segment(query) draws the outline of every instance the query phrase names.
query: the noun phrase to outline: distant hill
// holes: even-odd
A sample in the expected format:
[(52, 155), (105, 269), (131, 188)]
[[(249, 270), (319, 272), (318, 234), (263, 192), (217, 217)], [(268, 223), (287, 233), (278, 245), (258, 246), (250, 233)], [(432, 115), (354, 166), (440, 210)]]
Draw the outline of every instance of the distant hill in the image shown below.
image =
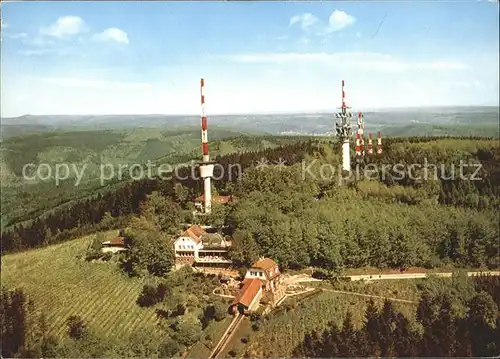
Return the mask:
[[(199, 116), (191, 115), (96, 115), (68, 116), (61, 115), (47, 116), (40, 116), (28, 115), (15, 118), (4, 118), (1, 125), (2, 137), (7, 138), (27, 134), (53, 131), (112, 130), (143, 127), (161, 129), (165, 130), (180, 126), (199, 126), (200, 122)], [(364, 109), (353, 109), (353, 113), (363, 111), (366, 132), (376, 132), (389, 127), (399, 128), (399, 135), (405, 135), (405, 126), (410, 126), (414, 129), (416, 124), (452, 127), (459, 125), (488, 126), (498, 126), (499, 112), (498, 107), (485, 107), (450, 107), (391, 109), (364, 111)], [(285, 132), (320, 133), (333, 132), (335, 119), (333, 113), (318, 113), (312, 114), (292, 113), (290, 114), (259, 114), (237, 115), (219, 115), (209, 116), (209, 126), (222, 126), (240, 130), (265, 132), (275, 134)], [(425, 135), (430, 128), (426, 126)], [(353, 118), (353, 126), (357, 120)]]

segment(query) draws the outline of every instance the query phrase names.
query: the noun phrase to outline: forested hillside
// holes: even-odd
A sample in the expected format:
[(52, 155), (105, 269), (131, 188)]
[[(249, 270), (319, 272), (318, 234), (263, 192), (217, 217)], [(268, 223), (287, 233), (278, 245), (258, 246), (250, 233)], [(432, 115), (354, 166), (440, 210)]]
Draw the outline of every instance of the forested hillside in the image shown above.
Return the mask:
[[(236, 266), (247, 267), (260, 256), (269, 256), (277, 261), (283, 270), (312, 266), (327, 274), (339, 273), (345, 269), (367, 267), (388, 268), (427, 267), (499, 268), (498, 213), (500, 191), (499, 152), (496, 141), (479, 138), (409, 138), (385, 140), (383, 155), (369, 155), (360, 163), (353, 162), (353, 177), (338, 171), (340, 147), (336, 144), (320, 140), (310, 140), (254, 151), (218, 156), (214, 184), (215, 193), (235, 195), (237, 201), (227, 206), (214, 205), (212, 214), (199, 220), (233, 236), (233, 245), (230, 254)], [(73, 356), (108, 357), (174, 355), (189, 351), (193, 344), (213, 345), (211, 334), (227, 324), (223, 309), (228, 304), (210, 296), (217, 280), (182, 271), (170, 272), (174, 256), (168, 242), (184, 222), (192, 221), (193, 199), (201, 193), (202, 185), (197, 178), (190, 178), (192, 168), (184, 168), (171, 180), (149, 179), (127, 182), (122, 186), (70, 204), (23, 226), (17, 225), (2, 233), (2, 252), (6, 253), (46, 247), (40, 250), (4, 256), (2, 262), (8, 290), (2, 292), (2, 320), (7, 324), (2, 334), (4, 354), (28, 357)], [(387, 301), (381, 309), (371, 302), (366, 309), (366, 325), (359, 322), (366, 305), (364, 298), (339, 299), (338, 294), (326, 290), (299, 303), (292, 300), (265, 316), (253, 316), (237, 349), (229, 349), (228, 355), (269, 356), (305, 355), (309, 357), (371, 355), (427, 356), (444, 355), (491, 355), (498, 352), (498, 279), (452, 280), (436, 287), (429, 278), (412, 290), (401, 284), (391, 284), (391, 289), (378, 293), (374, 285), (360, 285), (359, 291), (405, 298), (408, 293), (422, 293), (418, 308), (393, 306)], [(119, 258), (93, 262), (95, 250), (104, 240), (94, 235), (91, 244), (81, 240), (52, 245), (101, 230), (122, 228), (133, 249)], [(76, 277), (82, 284), (78, 300), (68, 297), (67, 287)], [(270, 345), (280, 335), (286, 321), (290, 335), (286, 344)], [(42, 283), (37, 269), (44, 262), (48, 268)], [(246, 146), (246, 138), (231, 141), (231, 147)], [(37, 302), (30, 305), (19, 285)], [(23, 265), (33, 269), (20, 276), (18, 271)], [(151, 335), (134, 334), (133, 328), (141, 328)], [(480, 165), (458, 169), (459, 162)], [(100, 302), (117, 309), (102, 311)], [(349, 309), (359, 309), (355, 316), (343, 313)], [(413, 165), (435, 164), (435, 170)]]
[[(200, 134), (198, 128), (189, 127), (162, 131), (154, 129), (141, 129), (114, 131), (86, 131), (39, 134), (9, 139), (3, 142), (0, 161), (2, 181), (2, 226), (7, 227), (13, 224), (35, 218), (61, 205), (69, 205), (83, 198), (119, 188), (124, 183), (130, 180), (131, 175), (140, 177), (137, 166), (144, 166), (143, 178), (148, 176), (146, 165), (150, 162), (153, 176), (161, 164), (171, 166), (199, 159), (200, 153)], [(211, 132), (211, 151), (213, 155), (261, 149), (299, 141), (299, 137), (271, 136), (262, 136), (256, 137), (248, 133), (214, 126)], [(70, 169), (68, 174), (63, 167), (60, 171), (60, 182), (55, 181), (55, 166), (66, 163)], [(30, 180), (23, 179), (23, 166), (32, 163), (33, 167), (28, 167), (27, 175), (34, 178)], [(40, 164), (43, 164), (38, 176), (36, 170)], [(100, 180), (101, 177), (107, 178), (103, 184)], [(135, 165), (136, 171), (130, 170)]]
[[(500, 280), (496, 277), (479, 277), (472, 280), (462, 280), (460, 291), (453, 290), (451, 285), (446, 291), (434, 292), (428, 288), (424, 290), (414, 316), (406, 316), (395, 309), (390, 301), (386, 300), (381, 309), (371, 300), (366, 311), (363, 326), (356, 326), (352, 319), (352, 312), (348, 313), (341, 326), (333, 322), (328, 329), (322, 332), (313, 332), (306, 335), (304, 341), (295, 349), (294, 356), (313, 358), (337, 357), (494, 357), (500, 353), (500, 318), (498, 310), (500, 306)], [(461, 313), (457, 308), (462, 305), (465, 310)]]
[[(302, 174), (305, 163), (312, 164), (311, 174), (322, 164), (338, 165), (338, 149), (327, 143), (308, 141), (254, 152), (230, 154), (216, 159), (226, 170), (221, 180), (213, 182), (220, 193), (231, 193), (240, 198), (233, 206), (215, 209), (208, 222), (228, 225), (229, 234), (234, 234), (233, 258), (243, 265), (250, 263), (259, 255), (272, 256), (284, 267), (315, 265), (329, 270), (367, 266), (398, 268), (412, 266), (436, 267), (448, 263), (463, 266), (495, 268), (499, 266), (498, 215), (500, 174), (498, 169), (499, 151), (496, 142), (478, 138), (460, 139), (410, 138), (406, 139), (387, 139), (382, 156), (369, 156), (365, 164), (404, 164), (406, 176), (390, 168), (379, 179), (353, 178), (339, 182), (337, 176), (327, 179)], [(176, 202), (178, 206), (162, 205), (163, 211), (168, 211), (165, 221), (189, 220), (191, 200), (201, 192), (200, 180), (186, 179), (133, 181), (122, 188), (95, 197), (57, 211), (26, 226), (17, 226), (3, 235), (2, 246), (3, 251), (22, 250), (64, 240), (116, 224), (112, 222), (141, 211), (141, 204), (152, 191), (158, 191), (167, 202)], [(458, 164), (460, 160), (483, 164), (478, 174), (483, 180), (450, 179), (451, 164)], [(407, 164), (425, 162), (437, 164), (438, 180), (417, 180), (409, 178)], [(286, 161), (286, 166), (269, 166), (257, 169), (254, 164), (263, 158), (271, 161)], [(100, 222), (106, 211), (114, 216), (104, 224)], [(470, 175), (477, 169), (469, 167), (462, 170)], [(245, 173), (237, 176), (239, 170), (234, 164), (239, 164)], [(184, 169), (179, 178), (189, 175), (189, 169)], [(171, 211), (178, 211), (179, 215), (172, 215)]]

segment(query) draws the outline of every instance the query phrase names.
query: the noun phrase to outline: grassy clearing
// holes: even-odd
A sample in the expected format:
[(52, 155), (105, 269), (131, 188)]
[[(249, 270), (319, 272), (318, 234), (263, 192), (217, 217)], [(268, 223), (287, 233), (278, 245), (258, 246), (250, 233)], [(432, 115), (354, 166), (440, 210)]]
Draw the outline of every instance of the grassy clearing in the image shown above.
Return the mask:
[[(125, 339), (135, 332), (142, 331), (153, 332), (157, 331), (156, 316), (153, 309), (143, 309), (136, 305), (136, 300), (142, 288), (141, 280), (129, 278), (122, 274), (115, 263), (100, 262), (90, 263), (81, 258), (93, 236), (88, 236), (71, 241), (35, 250), (3, 256), (1, 260), (2, 270), (2, 285), (8, 288), (21, 287), (34, 302), (37, 309), (46, 313), (50, 332), (60, 337), (64, 334), (66, 329), (65, 320), (71, 315), (80, 315), (90, 329), (103, 338), (110, 337)], [(105, 234), (116, 235), (114, 231)]]

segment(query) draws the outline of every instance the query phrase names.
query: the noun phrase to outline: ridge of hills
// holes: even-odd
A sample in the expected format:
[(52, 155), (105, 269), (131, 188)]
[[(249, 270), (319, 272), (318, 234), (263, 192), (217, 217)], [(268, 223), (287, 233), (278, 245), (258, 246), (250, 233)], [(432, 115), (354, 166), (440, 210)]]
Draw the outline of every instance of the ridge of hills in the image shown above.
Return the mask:
[[(145, 127), (158, 129), (176, 129), (180, 126), (194, 126), (199, 127), (199, 115), (170, 115), (152, 114), (150, 115), (26, 115), (18, 117), (2, 118), (1, 130), (2, 138), (21, 136), (26, 134), (61, 131), (114, 130)], [(493, 127), (498, 129), (499, 112), (497, 107), (480, 107), (408, 108), (400, 108), (364, 111), (364, 109), (352, 109), (353, 114), (361, 110), (364, 114), (365, 128), (368, 132), (381, 130), (388, 135), (406, 135), (409, 131), (406, 126), (418, 124), (427, 126), (424, 131), (432, 130), (436, 126), (445, 126), (448, 132), (464, 131), (463, 126), (471, 126), (477, 131), (477, 126), (484, 126), (488, 128), (490, 134)], [(209, 130), (216, 126), (222, 126), (238, 130), (262, 132), (277, 134), (284, 132), (297, 132), (313, 134), (322, 134), (333, 131), (334, 116), (333, 112), (268, 114), (209, 115)], [(453, 127), (459, 127), (455, 131)]]

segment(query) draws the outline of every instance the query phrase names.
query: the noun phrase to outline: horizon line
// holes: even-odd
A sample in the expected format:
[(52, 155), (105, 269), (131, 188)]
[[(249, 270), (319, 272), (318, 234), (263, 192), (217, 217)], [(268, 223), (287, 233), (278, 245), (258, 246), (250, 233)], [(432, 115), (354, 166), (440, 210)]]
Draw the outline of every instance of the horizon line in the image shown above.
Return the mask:
[[(125, 114), (95, 114), (89, 113), (87, 114), (23, 114), (23, 115), (0, 117), (0, 119), (6, 119), (26, 117), (31, 116), (35, 117), (50, 116), (66, 117), (75, 116), (115, 116), (165, 116), (169, 117), (178, 116), (184, 116), (189, 117), (200, 116), (199, 114), (187, 113), (175, 113), (171, 114), (161, 113), (151, 113), (139, 114), (135, 113)], [(236, 116), (259, 115), (279, 115), (302, 114), (312, 115), (317, 114), (336, 114), (337, 109), (333, 110), (323, 109), (325, 110), (307, 111), (273, 111), (261, 112), (221, 113), (214, 113), (207, 116), (207, 117), (216, 116)], [(498, 108), (498, 105), (434, 105), (430, 106), (402, 106), (380, 107), (368, 107), (363, 111), (370, 112), (377, 112), (387, 110), (421, 109), (455, 108), (480, 108), (493, 107)]]

